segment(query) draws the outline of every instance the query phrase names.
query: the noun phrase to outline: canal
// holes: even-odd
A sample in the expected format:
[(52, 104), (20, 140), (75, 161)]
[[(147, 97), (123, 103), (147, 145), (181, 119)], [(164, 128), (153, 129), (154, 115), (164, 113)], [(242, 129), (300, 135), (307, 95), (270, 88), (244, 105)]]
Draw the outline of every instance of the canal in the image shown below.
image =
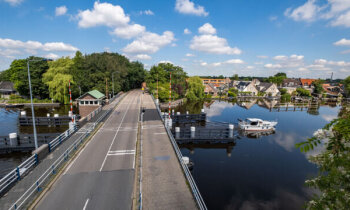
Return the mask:
[(299, 111), (277, 112), (271, 111), (264, 103), (257, 101), (236, 103), (221, 101), (207, 101), (209, 102), (186, 103), (175, 110), (183, 113), (187, 111), (191, 113), (200, 113), (202, 107), (207, 114), (207, 120), (214, 122), (224, 122), (237, 124), (237, 119), (254, 118), (260, 118), (266, 120), (277, 120), (278, 124), (274, 134), (257, 138), (249, 138), (243, 135), (233, 143), (225, 144), (195, 144), (179, 145), (184, 156), (188, 156), (194, 163), (192, 174), (209, 209), (301, 209), (304, 203), (314, 193), (309, 188), (305, 187), (304, 180), (317, 174), (317, 167), (307, 160), (307, 154), (302, 153), (295, 147), (296, 143), (304, 141), (314, 133), (317, 129), (321, 128), (337, 116), (341, 107), (335, 104), (330, 106), (322, 105), (317, 109), (310, 111)]
[[(14, 108), (0, 108), (0, 136), (8, 136), (9, 134), (14, 132), (18, 134), (33, 134), (33, 126), (18, 126), (18, 118), (21, 111), (26, 111), (26, 116), (31, 116), (31, 107), (25, 107), (20, 109)], [(16, 153), (4, 154), (0, 154), (0, 178), (9, 172), (31, 155), (31, 153), (18, 152)], [(35, 115), (38, 117), (46, 117), (48, 113), (52, 116), (55, 114), (62, 116), (68, 115), (68, 111), (70, 110), (70, 105), (61, 105), (57, 107), (50, 106), (44, 107), (35, 107)], [(68, 128), (68, 124), (67, 126), (59, 126), (53, 127), (41, 126), (37, 126), (37, 133), (60, 133), (64, 131)], [(74, 112), (77, 110), (74, 106)]]

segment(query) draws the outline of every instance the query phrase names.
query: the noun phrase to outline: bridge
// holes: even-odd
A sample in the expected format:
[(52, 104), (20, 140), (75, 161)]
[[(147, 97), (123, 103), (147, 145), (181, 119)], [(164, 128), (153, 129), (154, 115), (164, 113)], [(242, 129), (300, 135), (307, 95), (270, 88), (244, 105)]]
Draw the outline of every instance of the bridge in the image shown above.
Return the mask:
[[(96, 116), (97, 120), (90, 124), (88, 123), (74, 133), (61, 143), (43, 159), (34, 154), (35, 162), (31, 172), (25, 174), (20, 172), (9, 177), (19, 178), (16, 183), (9, 185), (8, 190), (0, 199), (0, 209), (138, 209), (207, 209), (196, 185), (187, 167), (182, 160), (182, 156), (169, 128), (165, 127), (160, 116), (159, 108), (150, 95), (144, 94), (137, 89), (123, 95), (104, 108), (103, 112)], [(4, 177), (0, 182), (0, 191), (3, 184)]]

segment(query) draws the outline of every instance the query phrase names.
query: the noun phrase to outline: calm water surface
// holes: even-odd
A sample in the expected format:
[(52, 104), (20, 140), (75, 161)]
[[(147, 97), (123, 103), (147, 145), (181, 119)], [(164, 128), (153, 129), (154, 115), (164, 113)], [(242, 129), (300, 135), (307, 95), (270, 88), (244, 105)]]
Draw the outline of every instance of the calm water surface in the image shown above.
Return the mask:
[(304, 186), (305, 179), (317, 174), (317, 168), (307, 160), (307, 156), (294, 147), (297, 142), (304, 141), (312, 135), (314, 131), (322, 127), (336, 117), (339, 111), (340, 106), (322, 106), (317, 110), (309, 113), (305, 111), (287, 112), (272, 112), (264, 107), (258, 105), (236, 104), (216, 101), (211, 103), (186, 104), (176, 109), (184, 113), (187, 109), (192, 113), (199, 113), (201, 108), (205, 109), (209, 121), (216, 121), (232, 123), (237, 123), (237, 118), (244, 119), (250, 117), (268, 120), (277, 120), (278, 123), (275, 134), (254, 139), (245, 137), (236, 140), (235, 144), (199, 145), (201, 144), (180, 145), (183, 155), (191, 158), (194, 163), (193, 176), (209, 209), (301, 209), (305, 201), (312, 194), (311, 190)]
[[(33, 134), (33, 126), (18, 126), (18, 119), (20, 112), (24, 110), (27, 112), (27, 116), (31, 116), (31, 107), (19, 109), (10, 109), (0, 108), (0, 136), (8, 136), (9, 134), (14, 132), (18, 134)], [(0, 177), (1, 177), (14, 168), (32, 154), (26, 153), (18, 152), (20, 153), (0, 154)], [(40, 117), (46, 116), (49, 112), (52, 117), (54, 114), (58, 114), (61, 116), (68, 115), (68, 111), (70, 110), (70, 105), (62, 105), (58, 107), (35, 107), (35, 116)], [(38, 133), (59, 133), (65, 131), (69, 126), (52, 127), (42, 126), (37, 126)]]

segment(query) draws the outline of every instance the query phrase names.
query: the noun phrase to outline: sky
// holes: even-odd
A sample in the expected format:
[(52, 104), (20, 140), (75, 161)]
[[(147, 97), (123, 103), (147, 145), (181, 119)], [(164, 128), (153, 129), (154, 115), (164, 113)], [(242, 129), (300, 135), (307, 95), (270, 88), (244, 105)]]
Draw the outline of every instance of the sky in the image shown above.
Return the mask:
[(41, 0), (0, 0), (0, 71), (7, 69), (14, 59), (25, 58), (31, 55), (57, 59), (63, 56), (73, 56), (78, 49), (82, 53), (105, 52), (118, 52), (133, 61), (141, 61), (147, 69), (161, 62), (169, 62), (182, 67), (190, 75), (218, 75), (231, 76), (235, 74), (242, 76), (270, 76), (280, 72), (286, 72), (288, 77), (303, 78), (330, 78), (333, 71), (333, 78), (344, 78), (350, 75), (350, 0), (217, 0), (213, 1), (197, 0), (125, 0), (103, 1), (80, 0), (68, 1), (57, 0), (53, 1)]

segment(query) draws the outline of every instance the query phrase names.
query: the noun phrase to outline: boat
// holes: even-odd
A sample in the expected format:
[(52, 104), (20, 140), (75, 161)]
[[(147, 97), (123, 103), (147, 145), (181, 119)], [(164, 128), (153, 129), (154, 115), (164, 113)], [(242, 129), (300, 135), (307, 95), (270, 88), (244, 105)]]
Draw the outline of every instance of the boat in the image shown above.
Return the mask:
[(192, 170), (194, 165), (193, 161), (190, 160), (189, 157), (183, 156), (182, 159), (184, 163), (185, 164), (186, 164), (189, 170)]
[(248, 118), (245, 120), (239, 120), (238, 126), (241, 130), (246, 131), (270, 131), (275, 130), (275, 125), (276, 127), (277, 123), (276, 121), (266, 121), (261, 119), (255, 118)]

